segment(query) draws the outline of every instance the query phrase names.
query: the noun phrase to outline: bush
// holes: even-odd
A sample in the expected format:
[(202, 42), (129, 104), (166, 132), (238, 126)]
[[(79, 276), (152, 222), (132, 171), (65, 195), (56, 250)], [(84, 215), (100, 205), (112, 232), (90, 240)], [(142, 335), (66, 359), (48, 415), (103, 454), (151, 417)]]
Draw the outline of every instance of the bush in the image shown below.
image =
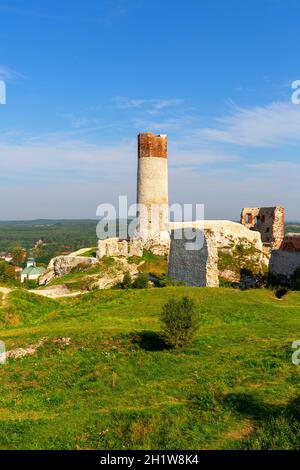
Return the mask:
[(27, 289), (34, 289), (38, 287), (38, 284), (36, 280), (29, 279), (24, 282), (26, 283), (24, 283)]
[(169, 278), (166, 274), (158, 275), (153, 274), (155, 273), (150, 273), (155, 280), (154, 283), (156, 287), (168, 287), (183, 286), (185, 285), (184, 282), (180, 281), (176, 281), (176, 280), (170, 277)]
[(122, 288), (127, 290), (128, 288), (129, 290), (132, 286), (132, 280), (131, 276), (129, 272), (126, 272), (124, 276), (122, 284)]
[(142, 272), (138, 274), (138, 275), (134, 282), (133, 281), (132, 287), (136, 289), (144, 289), (148, 287), (148, 285), (149, 279), (147, 274)]
[(282, 299), (288, 292), (288, 288), (286, 287), (280, 287), (276, 289), (275, 294), (276, 298), (278, 299)]
[(198, 319), (195, 313), (195, 305), (193, 300), (188, 297), (185, 297), (178, 301), (174, 299), (169, 301), (164, 305), (161, 317), (162, 331), (162, 336), (168, 345), (173, 348), (179, 348), (191, 341), (198, 328)]

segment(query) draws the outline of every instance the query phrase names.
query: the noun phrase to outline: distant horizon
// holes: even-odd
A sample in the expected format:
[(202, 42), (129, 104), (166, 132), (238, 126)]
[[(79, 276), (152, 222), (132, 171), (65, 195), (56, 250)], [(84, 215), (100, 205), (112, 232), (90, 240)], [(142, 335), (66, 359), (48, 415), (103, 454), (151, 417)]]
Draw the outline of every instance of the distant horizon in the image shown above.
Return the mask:
[[(47, 218), (45, 219), (39, 218), (37, 219), (21, 219), (9, 220), (0, 219), (0, 224), (5, 223), (27, 223), (48, 222), (99, 222), (100, 218), (69, 218), (71, 219), (65, 218)], [(300, 220), (286, 220), (284, 225), (298, 224), (296, 225), (300, 224)], [(206, 218), (203, 220), (229, 220), (233, 222), (240, 223), (240, 221), (236, 219), (210, 219)], [(127, 220), (126, 219), (115, 219), (110, 219), (113, 220)], [(130, 220), (130, 218), (127, 219), (128, 220)]]

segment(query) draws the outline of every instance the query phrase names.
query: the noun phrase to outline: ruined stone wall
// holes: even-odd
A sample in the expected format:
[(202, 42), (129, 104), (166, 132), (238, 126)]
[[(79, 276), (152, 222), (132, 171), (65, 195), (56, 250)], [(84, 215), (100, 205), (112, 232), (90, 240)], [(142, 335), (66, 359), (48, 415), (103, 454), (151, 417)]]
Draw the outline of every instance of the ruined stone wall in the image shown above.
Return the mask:
[(118, 256), (129, 257), (134, 256), (143, 257), (143, 249), (150, 251), (155, 255), (164, 256), (169, 254), (170, 243), (170, 239), (169, 237), (164, 240), (157, 239), (149, 239), (145, 240), (136, 238), (129, 240), (122, 240), (118, 238), (111, 238), (104, 240), (99, 240), (97, 250), (97, 259), (100, 260), (105, 256), (120, 257)]
[[(242, 268), (240, 271), (239, 264), (242, 266), (250, 266), (254, 276), (255, 275), (262, 272), (266, 272), (268, 268), (269, 258), (265, 251), (262, 243), (260, 233), (251, 231), (242, 225), (234, 222), (221, 220), (219, 221), (204, 221), (180, 223), (169, 223), (169, 227), (171, 232), (171, 243), (169, 259), (169, 276), (190, 286), (209, 286), (214, 287), (218, 286), (220, 278), (232, 282), (242, 282)], [(177, 240), (183, 227), (189, 227), (199, 231), (202, 235), (204, 242), (203, 247), (198, 251), (190, 251), (186, 249), (187, 237), (183, 235), (183, 239)], [(232, 271), (232, 266), (221, 267), (219, 263), (222, 252), (225, 253), (228, 258), (233, 260), (235, 271)]]
[(289, 281), (295, 273), (296, 269), (300, 267), (300, 252), (293, 252), (282, 250), (276, 250), (272, 252), (270, 261), (269, 270), (270, 274), (274, 276), (279, 276), (285, 278)]
[(283, 250), (295, 252), (300, 252), (300, 233), (287, 233), (284, 238), (281, 248)]
[(248, 208), (243, 208), (241, 215), (241, 223), (249, 229), (261, 233), (262, 242), (266, 245), (271, 247), (271, 249), (278, 249), (281, 247), (284, 237), (284, 209), (281, 205), (276, 207)]
[[(171, 233), (171, 241), (169, 259), (168, 276), (173, 279), (183, 283), (188, 286), (199, 286), (218, 287), (219, 283), (218, 274), (218, 254), (216, 244), (212, 241), (210, 237), (205, 235), (201, 229), (197, 228), (197, 222), (191, 224), (187, 223), (178, 224), (174, 223)], [(191, 242), (189, 233), (186, 235), (182, 228), (183, 226), (194, 230), (195, 236), (198, 236), (201, 244), (198, 250), (190, 250), (186, 248)]]
[(121, 256), (128, 257), (133, 256), (137, 256), (141, 257), (143, 254), (143, 245), (142, 241), (137, 239), (133, 239), (129, 241), (125, 240), (121, 240), (118, 238), (111, 238), (104, 240), (99, 240), (97, 250), (97, 259), (100, 260), (105, 256), (110, 256), (115, 257)]

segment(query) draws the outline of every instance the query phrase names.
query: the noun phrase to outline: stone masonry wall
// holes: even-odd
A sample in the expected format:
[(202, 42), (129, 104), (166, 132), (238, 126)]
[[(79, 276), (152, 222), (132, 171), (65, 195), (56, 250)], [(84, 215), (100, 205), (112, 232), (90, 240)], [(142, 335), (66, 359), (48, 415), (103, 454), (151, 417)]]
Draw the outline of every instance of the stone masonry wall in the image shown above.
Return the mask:
[(281, 247), (284, 237), (284, 208), (281, 206), (277, 206), (273, 207), (269, 207), (243, 208), (241, 215), (241, 223), (249, 229), (261, 233), (262, 242), (266, 245), (271, 247), (271, 249), (278, 249)]
[[(219, 252), (224, 250), (229, 253), (236, 247), (242, 246), (251, 248), (251, 256), (258, 270), (263, 266), (267, 267), (269, 259), (264, 252), (260, 234), (257, 232), (251, 231), (242, 225), (234, 222), (221, 220), (219, 221), (204, 221), (180, 223), (170, 223), (169, 228), (171, 232), (171, 243), (169, 259), (169, 266), (168, 275), (177, 281), (181, 281), (190, 286), (208, 286), (215, 287), (219, 285), (219, 278), (223, 273), (219, 272)], [(199, 250), (190, 251), (186, 249), (187, 240), (183, 233), (183, 239), (177, 239), (180, 235), (182, 227), (188, 227), (199, 231), (202, 235), (203, 242), (203, 247)]]
[[(205, 235), (202, 230), (197, 227), (197, 222), (189, 224), (190, 223), (173, 224), (173, 228), (171, 231), (171, 240), (169, 260), (168, 276), (177, 281), (182, 282), (186, 285), (191, 286), (199, 286), (218, 287), (219, 283), (218, 276), (218, 254), (216, 244), (212, 241), (210, 237)], [(197, 235), (202, 242), (198, 250), (191, 250), (187, 249), (187, 245), (191, 242), (189, 234), (185, 234), (181, 227), (193, 229), (196, 237)]]
[(97, 255), (97, 259), (100, 260), (105, 256), (125, 256), (123, 257), (137, 256), (141, 257), (143, 254), (143, 244), (141, 240), (137, 239), (133, 239), (129, 241), (125, 240), (121, 240), (118, 238), (111, 238), (104, 240), (99, 240), (98, 242)]
[(300, 252), (294, 252), (282, 250), (276, 250), (272, 252), (270, 261), (269, 270), (270, 274), (274, 276), (279, 276), (284, 278), (288, 281), (291, 279), (296, 270), (296, 269), (300, 267)]

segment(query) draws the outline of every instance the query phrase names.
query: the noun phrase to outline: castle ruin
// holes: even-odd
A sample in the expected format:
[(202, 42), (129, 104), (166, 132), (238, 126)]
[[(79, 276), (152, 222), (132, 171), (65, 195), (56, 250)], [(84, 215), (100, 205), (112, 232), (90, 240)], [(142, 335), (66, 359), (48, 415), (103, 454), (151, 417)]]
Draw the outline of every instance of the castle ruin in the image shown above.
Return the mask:
[(284, 208), (281, 206), (277, 206), (273, 207), (267, 207), (245, 208), (242, 210), (241, 217), (241, 224), (245, 226), (250, 230), (257, 231), (261, 234), (261, 238), (264, 245), (269, 247), (274, 250), (280, 248), (284, 239)]
[[(46, 284), (54, 276), (69, 272), (71, 268), (84, 260), (88, 263), (99, 263), (105, 256), (120, 257), (124, 261), (133, 256), (142, 257), (145, 249), (162, 256), (168, 255), (168, 275), (175, 280), (191, 286), (206, 286), (217, 287), (220, 281), (231, 282), (241, 284), (242, 278), (253, 281), (255, 286), (255, 277), (269, 273), (291, 279), (295, 271), (300, 265), (300, 241), (299, 234), (289, 234), (284, 237), (284, 210), (283, 206), (246, 208), (242, 210), (240, 223), (224, 220), (196, 220), (188, 222), (170, 222), (168, 202), (168, 160), (167, 149), (168, 141), (166, 135), (155, 135), (150, 132), (138, 134), (137, 187), (137, 223), (135, 236), (130, 239), (110, 238), (98, 241), (97, 260), (93, 258), (85, 259), (79, 256), (59, 257), (50, 263), (44, 280)], [(200, 233), (203, 242), (199, 248), (190, 250), (187, 246), (192, 241), (183, 229), (187, 229), (196, 235)], [(182, 231), (182, 237), (176, 236)]]

